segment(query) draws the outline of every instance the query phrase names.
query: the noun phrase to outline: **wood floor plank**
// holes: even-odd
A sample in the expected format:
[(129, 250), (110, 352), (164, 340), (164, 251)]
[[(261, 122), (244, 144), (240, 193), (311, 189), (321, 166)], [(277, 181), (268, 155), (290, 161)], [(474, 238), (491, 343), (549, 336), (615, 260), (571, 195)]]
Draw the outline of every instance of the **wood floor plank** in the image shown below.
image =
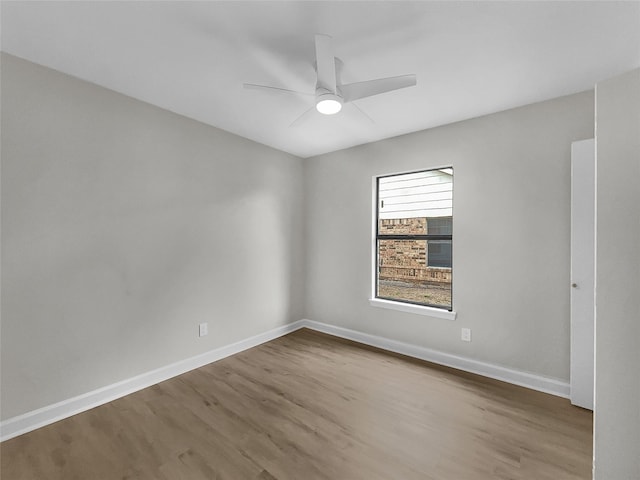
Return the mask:
[(522, 480), (585, 480), (591, 478), (592, 412), (572, 406), (564, 399), (395, 354), (305, 329), (185, 374), (94, 409), (1, 443), (1, 478), (15, 480), (45, 479), (50, 480), (147, 480), (214, 479), (245, 480), (392, 480), (472, 480), (499, 479)]

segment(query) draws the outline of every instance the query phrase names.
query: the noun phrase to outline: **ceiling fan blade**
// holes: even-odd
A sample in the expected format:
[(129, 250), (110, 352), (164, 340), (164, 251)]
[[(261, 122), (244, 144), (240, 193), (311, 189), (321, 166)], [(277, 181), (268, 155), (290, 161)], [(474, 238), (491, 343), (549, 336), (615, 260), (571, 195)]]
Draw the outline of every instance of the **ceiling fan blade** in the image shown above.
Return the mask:
[(316, 109), (315, 105), (305, 111), (290, 124), (289, 127), (290, 128), (302, 122), (303, 119), (307, 117), (309, 113)]
[(271, 92), (276, 93), (290, 94), (306, 96), (314, 96), (316, 94), (297, 91), (276, 87), (263, 85), (244, 83), (243, 86), (246, 89), (251, 89)]
[(352, 106), (354, 107), (365, 117), (373, 124), (376, 124), (376, 122), (363, 110), (355, 103), (351, 103)]
[(409, 74), (400, 76), (384, 78), (354, 83), (339, 86), (344, 102), (347, 102), (372, 96), (391, 91), (408, 87), (413, 86), (417, 83), (415, 74)]
[(332, 43), (332, 37), (328, 36), (328, 35), (316, 34), (315, 37), (317, 75), (317, 87), (323, 88), (334, 94), (336, 93), (336, 83), (335, 60)]

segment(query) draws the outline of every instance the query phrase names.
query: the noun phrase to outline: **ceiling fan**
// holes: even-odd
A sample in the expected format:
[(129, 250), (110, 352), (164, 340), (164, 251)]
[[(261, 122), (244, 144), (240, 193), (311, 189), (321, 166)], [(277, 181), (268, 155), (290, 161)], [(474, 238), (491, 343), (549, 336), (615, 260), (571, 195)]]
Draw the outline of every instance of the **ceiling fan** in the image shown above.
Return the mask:
[[(342, 84), (340, 78), (340, 71), (342, 67), (342, 61), (334, 56), (331, 36), (316, 33), (315, 38), (316, 66), (317, 79), (314, 93), (303, 92), (272, 86), (244, 83), (244, 88), (276, 93), (280, 93), (315, 97), (315, 107), (318, 112), (327, 115), (337, 114), (344, 104), (360, 99), (416, 85), (416, 75), (412, 74), (382, 78), (347, 84)], [(314, 108), (312, 106), (290, 125), (294, 124)]]

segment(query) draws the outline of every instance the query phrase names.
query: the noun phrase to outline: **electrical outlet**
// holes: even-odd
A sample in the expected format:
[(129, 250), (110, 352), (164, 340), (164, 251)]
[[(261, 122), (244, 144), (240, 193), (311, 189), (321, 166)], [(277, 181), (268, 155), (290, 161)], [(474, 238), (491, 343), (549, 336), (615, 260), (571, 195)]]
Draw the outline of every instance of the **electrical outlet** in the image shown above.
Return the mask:
[(206, 323), (200, 323), (199, 326), (199, 336), (202, 337), (207, 335), (208, 333), (208, 323), (204, 322)]
[(471, 329), (467, 328), (462, 328), (461, 331), (461, 340), (467, 342), (471, 342)]

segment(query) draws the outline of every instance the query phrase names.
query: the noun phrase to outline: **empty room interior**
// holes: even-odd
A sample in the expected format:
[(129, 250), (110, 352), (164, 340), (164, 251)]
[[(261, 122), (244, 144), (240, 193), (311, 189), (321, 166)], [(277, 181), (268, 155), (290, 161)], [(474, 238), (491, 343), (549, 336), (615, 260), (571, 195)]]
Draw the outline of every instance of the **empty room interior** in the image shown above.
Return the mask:
[(356, 2), (272, 1), (27, 2), (1, 1), (1, 231), (0, 478), (8, 480), (203, 480), (486, 480), (639, 480), (640, 472), (640, 1), (548, 2)]

